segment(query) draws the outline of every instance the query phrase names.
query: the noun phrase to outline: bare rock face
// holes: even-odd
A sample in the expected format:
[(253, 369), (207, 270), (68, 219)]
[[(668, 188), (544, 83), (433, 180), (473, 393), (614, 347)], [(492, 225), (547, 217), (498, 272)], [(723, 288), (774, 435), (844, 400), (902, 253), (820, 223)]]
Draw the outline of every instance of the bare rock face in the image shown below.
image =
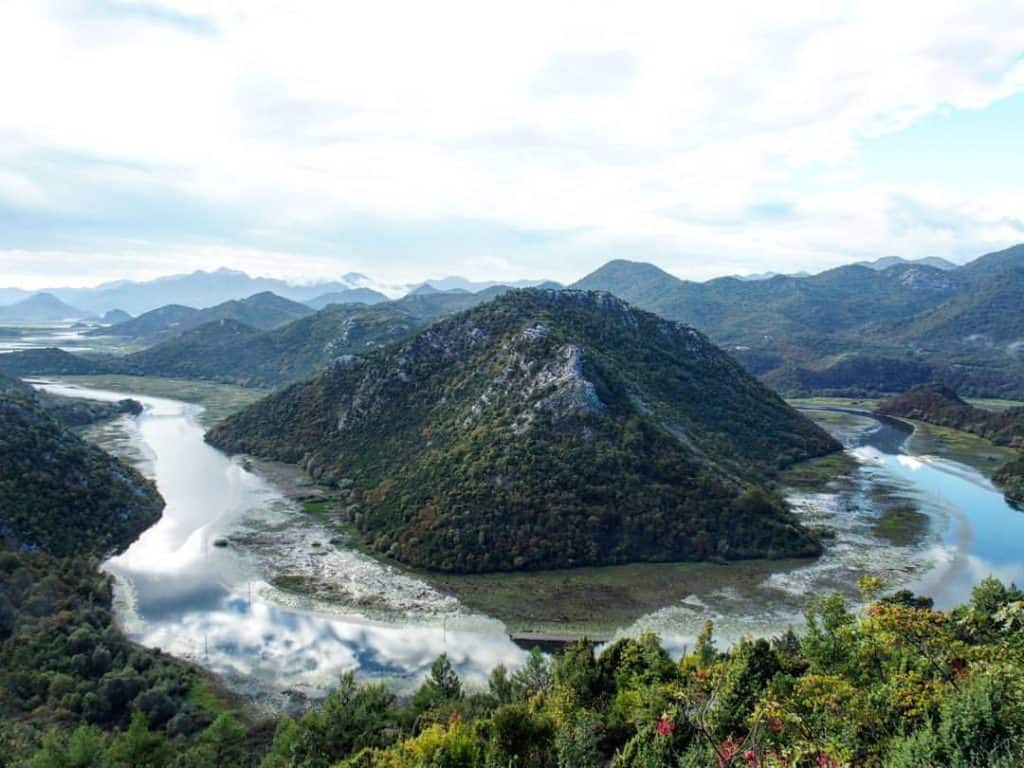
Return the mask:
[(569, 344), (561, 347), (557, 350), (556, 359), (542, 368), (535, 378), (534, 391), (547, 393), (533, 406), (536, 410), (549, 412), (555, 420), (561, 420), (572, 414), (582, 411), (602, 412), (605, 407), (597, 393), (594, 383), (587, 379), (584, 374), (584, 350), (578, 346)]

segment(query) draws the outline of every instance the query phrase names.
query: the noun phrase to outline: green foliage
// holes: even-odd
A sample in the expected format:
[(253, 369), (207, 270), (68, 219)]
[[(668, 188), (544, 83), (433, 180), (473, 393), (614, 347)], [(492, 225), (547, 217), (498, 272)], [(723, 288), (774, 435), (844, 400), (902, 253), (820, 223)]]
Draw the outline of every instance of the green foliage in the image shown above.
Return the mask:
[(553, 674), (551, 663), (548, 657), (543, 654), (538, 647), (533, 647), (523, 667), (512, 674), (511, 680), (514, 697), (518, 700), (525, 700), (537, 695), (546, 693), (552, 684)]
[(534, 290), (513, 292), (433, 326), (407, 342), (341, 365), (262, 400), (211, 430), (207, 439), (217, 447), (301, 463), (314, 479), (340, 489), (339, 513), (373, 550), (407, 563), (452, 572), (558, 568), (589, 564), (812, 555), (821, 551), (816, 536), (801, 526), (781, 498), (759, 487), (793, 461), (839, 449), (834, 440), (757, 382), (698, 333), (635, 310), (606, 295)]
[[(800, 639), (792, 631), (777, 638), (744, 640), (721, 652), (713, 650), (709, 628), (698, 651), (674, 665), (653, 634), (614, 642), (597, 655), (588, 643), (572, 645), (550, 663), (536, 652), (525, 670), (494, 672), (488, 695), (466, 692), (445, 656), (438, 659), (411, 707), (379, 684), (359, 685), (347, 674), (336, 691), (300, 719), (281, 718), (260, 768), (475, 768), (704, 768), (718, 765), (733, 768), (875, 768), (1011, 768), (1024, 754), (1024, 641), (1024, 594), (988, 579), (979, 585), (970, 604), (942, 614), (908, 592), (873, 604), (857, 615), (836, 598), (819, 599), (808, 613), (809, 631)], [(105, 733), (95, 726), (52, 730), (26, 765), (31, 768), (252, 766), (260, 741), (231, 715), (219, 713), (188, 738), (150, 722), (136, 704), (127, 703), (135, 711)], [(50, 696), (66, 696), (79, 684), (77, 675), (42, 666)], [(123, 669), (115, 649), (109, 662), (85, 653), (81, 663)], [(9, 717), (0, 738), (18, 738)], [(20, 681), (26, 692), (35, 687), (31, 680)]]
[(53, 730), (43, 736), (41, 748), (33, 755), (28, 764), (30, 768), (95, 768), (99, 766), (106, 752), (106, 738), (98, 727), (86, 725), (81, 725), (69, 735), (61, 731)]
[(821, 394), (870, 395), (901, 391), (934, 379), (974, 396), (1024, 398), (1024, 363), (1014, 342), (1024, 336), (1024, 316), (1020, 311), (1020, 297), (1024, 292), (1024, 267), (1018, 246), (949, 272), (919, 264), (895, 265), (881, 271), (852, 264), (807, 277), (776, 276), (769, 280), (716, 279), (701, 283), (682, 281), (652, 266), (619, 260), (610, 262), (572, 287), (606, 290), (644, 309), (696, 327), (730, 351), (750, 370), (774, 387), (791, 395)]
[(512, 768), (554, 768), (553, 750), (554, 746), (554, 727), (547, 717), (522, 704), (514, 704), (498, 708), (491, 716), (488, 730), (490, 736), (487, 751), (487, 760), (490, 765)]
[[(218, 717), (225, 708), (223, 695), (192, 695), (195, 690), (209, 691), (207, 679), (195, 668), (156, 651), (140, 648), (126, 639), (114, 624), (110, 578), (97, 572), (95, 561), (0, 550), (0, 604), (7, 607), (0, 647), (0, 713), (7, 724), (20, 723), (27, 727), (16, 739), (15, 754), (38, 745), (38, 731), (49, 731), (38, 759), (40, 765), (92, 765), (90, 756), (110, 741), (99, 737), (99, 729), (109, 732), (133, 727), (132, 738), (141, 743), (146, 741), (135, 718), (153, 730), (153, 739), (193, 741), (213, 722), (218, 725), (200, 744), (226, 750), (234, 721)], [(117, 755), (140, 746), (121, 740)], [(2, 741), (10, 753), (13, 745)], [(156, 745), (153, 754), (163, 753)]]
[(432, 663), (429, 675), (417, 691), (413, 698), (413, 706), (417, 711), (422, 712), (461, 700), (463, 696), (462, 685), (459, 678), (446, 654), (442, 654)]
[(575, 714), (559, 727), (554, 738), (555, 755), (558, 768), (599, 768), (605, 764), (599, 746), (599, 733), (601, 729), (601, 719), (597, 714), (584, 710)]
[(159, 518), (164, 503), (153, 485), (134, 470), (72, 432), (50, 415), (33, 393), (0, 394), (0, 521), (0, 540), (27, 550), (41, 550), (60, 555), (84, 554), (103, 555), (121, 551)]
[(708, 728), (721, 740), (744, 733), (755, 706), (768, 686), (782, 670), (782, 665), (766, 639), (742, 640), (730, 655), (722, 670), (718, 685), (718, 691), (708, 717)]
[(105, 768), (164, 768), (171, 764), (173, 752), (164, 734), (150, 731), (145, 717), (141, 711), (136, 710), (126, 731), (114, 737), (105, 753), (103, 761)]
[(297, 722), (285, 717), (280, 721), (271, 746), (261, 764), (261, 768), (327, 768), (342, 759), (362, 750), (380, 748), (393, 744), (398, 734), (400, 715), (395, 706), (396, 696), (381, 684), (359, 686), (350, 672), (341, 677), (338, 687), (324, 701), (318, 710), (309, 712)]

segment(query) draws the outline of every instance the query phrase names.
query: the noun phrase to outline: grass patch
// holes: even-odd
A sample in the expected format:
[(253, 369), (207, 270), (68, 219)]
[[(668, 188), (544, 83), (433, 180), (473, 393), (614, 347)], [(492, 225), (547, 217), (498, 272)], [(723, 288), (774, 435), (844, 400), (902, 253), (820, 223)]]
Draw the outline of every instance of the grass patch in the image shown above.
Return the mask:
[(898, 505), (883, 510), (880, 516), (874, 523), (874, 533), (895, 546), (907, 546), (921, 541), (928, 531), (930, 524), (929, 517), (912, 506), (908, 505)]
[(296, 574), (280, 574), (273, 577), (270, 582), (275, 587), (284, 591), (299, 594), (306, 594), (310, 592), (314, 581), (313, 577)]
[(912, 421), (915, 430), (908, 446), (912, 453), (932, 455), (958, 462), (972, 467), (989, 477), (1004, 464), (1018, 457), (1018, 452), (1011, 448), (995, 445), (986, 439), (967, 432), (917, 421)]
[(808, 560), (744, 560), (726, 565), (702, 563), (633, 564), (629, 565), (533, 572), (456, 575), (417, 571), (416, 575), (440, 590), (454, 595), (468, 608), (503, 620), (511, 632), (544, 631), (563, 633), (609, 633), (661, 608), (677, 603), (694, 594), (704, 594), (720, 587), (757, 585), (773, 573), (783, 572), (806, 565)]
[(850, 408), (862, 410), (873, 411), (885, 397), (873, 398), (815, 397), (804, 397), (802, 398), (787, 398), (787, 402), (794, 407), (808, 409), (818, 407), (829, 407)]
[(971, 398), (964, 398), (966, 402), (976, 407), (991, 411), (1001, 411), (1013, 408), (1024, 406), (1024, 402), (1020, 401), (1001, 399)]
[(81, 386), (139, 395), (172, 399), (201, 405), (204, 409), (198, 418), (203, 427), (209, 427), (267, 395), (270, 390), (199, 381), (119, 375), (90, 375), (86, 376), (60, 376), (59, 380)]
[[(778, 481), (782, 486), (808, 491), (824, 490), (833, 481), (850, 476), (859, 466), (857, 461), (845, 452), (838, 452), (829, 455), (813, 458), (791, 466), (781, 473)], [(819, 414), (815, 414), (816, 421)]]
[(316, 498), (302, 501), (302, 508), (305, 513), (325, 518), (329, 516), (333, 506), (331, 500), (326, 498)]
[(230, 709), (224, 697), (224, 693), (212, 686), (210, 681), (204, 678), (200, 678), (190, 688), (186, 697), (188, 701), (197, 707), (211, 713), (215, 716)]

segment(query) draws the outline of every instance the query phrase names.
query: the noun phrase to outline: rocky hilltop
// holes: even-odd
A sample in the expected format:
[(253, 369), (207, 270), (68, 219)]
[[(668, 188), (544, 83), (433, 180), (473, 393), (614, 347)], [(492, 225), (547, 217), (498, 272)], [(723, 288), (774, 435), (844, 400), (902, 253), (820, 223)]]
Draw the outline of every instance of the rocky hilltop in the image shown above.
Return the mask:
[(362, 357), (339, 357), (329, 370), (256, 403), (209, 432), (208, 441), (223, 449), (302, 464), (318, 481), (337, 486), (346, 502), (340, 512), (372, 549), (414, 566), (466, 572), (656, 561), (810, 555), (820, 551), (816, 537), (798, 524), (780, 499), (762, 488), (777, 470), (793, 462), (839, 449), (837, 442), (761, 384), (696, 330), (635, 309), (607, 293), (533, 289), (511, 292), (433, 325), (409, 340)]

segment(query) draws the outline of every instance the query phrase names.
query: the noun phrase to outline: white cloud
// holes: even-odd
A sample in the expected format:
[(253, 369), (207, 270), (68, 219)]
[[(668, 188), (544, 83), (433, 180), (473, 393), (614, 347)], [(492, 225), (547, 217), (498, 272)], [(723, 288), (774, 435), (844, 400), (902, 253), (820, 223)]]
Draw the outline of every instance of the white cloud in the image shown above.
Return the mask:
[[(96, 185), (179, 196), (218, 217), (243, 219), (245, 231), (218, 233), (224, 253), (279, 252), (279, 245), (252, 246), (260, 237), (333, 238), (344, 265), (296, 247), (292, 259), (307, 269), (377, 267), (377, 272), (415, 271), (418, 262), (407, 252), (365, 252), (336, 225), (354, 218), (378, 222), (380, 229), (466, 220), (514, 230), (559, 232), (560, 265), (546, 249), (447, 258), (438, 243), (416, 277), (459, 269), (481, 276), (496, 258), (520, 271), (569, 279), (618, 247), (661, 256), (663, 264), (686, 276), (708, 277), (710, 256), (743, 270), (818, 268), (845, 260), (852, 254), (922, 253), (1020, 238), (1006, 221), (1019, 217), (1011, 179), (994, 181), (989, 200), (970, 199), (953, 189), (920, 192), (857, 173), (858, 145), (942, 109), (978, 109), (1024, 88), (1024, 2), (865, 2), (580, 4), (527, 2), (500, 6), (479, 3), (179, 2), (122, 2), (101, 7), (88, 0), (46, 3), (11, 0), (0, 6), (0, 67), (8, 74), (0, 91), (0, 198), (118, 220), (126, 196), (108, 204)], [(195, 254), (201, 239), (185, 220), (179, 234), (129, 235), (158, 265), (166, 253)], [(105, 160), (111, 169), (68, 169), (68, 177), (26, 178), (27, 159), (48, 153)], [(893, 202), (907, 199), (956, 215), (956, 231), (900, 225)], [(791, 216), (749, 218), (750, 210), (786, 210)], [(104, 225), (112, 243), (128, 237), (114, 222)], [(76, 200), (72, 181), (90, 183), (88, 199)]]

